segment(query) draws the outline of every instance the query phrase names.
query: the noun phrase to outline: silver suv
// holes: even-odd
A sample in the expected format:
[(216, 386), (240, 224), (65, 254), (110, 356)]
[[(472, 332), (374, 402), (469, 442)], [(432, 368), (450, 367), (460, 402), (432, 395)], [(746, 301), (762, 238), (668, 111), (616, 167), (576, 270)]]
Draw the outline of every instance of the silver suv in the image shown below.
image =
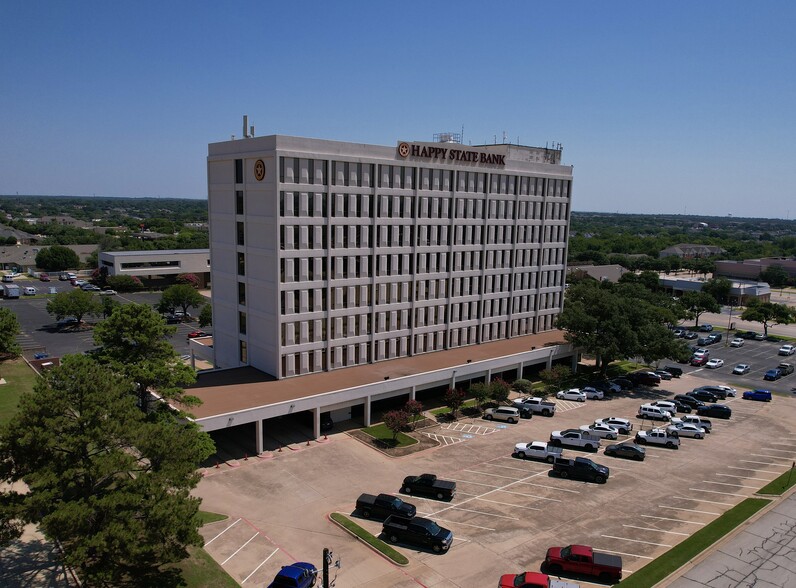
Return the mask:
[(499, 407), (495, 408), (488, 408), (484, 413), (484, 418), (488, 420), (499, 420), (511, 423), (519, 422), (520, 418), (520, 413), (519, 409), (512, 407)]

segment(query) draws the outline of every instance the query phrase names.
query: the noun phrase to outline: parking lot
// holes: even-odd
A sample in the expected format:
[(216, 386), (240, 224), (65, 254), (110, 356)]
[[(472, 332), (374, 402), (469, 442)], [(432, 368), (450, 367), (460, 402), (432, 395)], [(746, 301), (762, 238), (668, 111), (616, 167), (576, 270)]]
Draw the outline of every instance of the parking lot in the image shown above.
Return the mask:
[[(787, 470), (796, 457), (796, 436), (792, 426), (796, 404), (791, 397), (776, 396), (771, 404), (728, 398), (733, 414), (729, 421), (713, 419), (713, 433), (701, 440), (683, 439), (679, 451), (649, 446), (644, 463), (604, 456), (602, 449), (592, 455), (565, 448), (565, 455), (587, 455), (612, 470), (605, 486), (550, 477), (548, 464), (511, 457), (514, 443), (548, 439), (551, 430), (576, 427), (610, 415), (631, 418), (637, 431), (642, 423), (635, 417), (639, 404), (708, 384), (737, 384), (717, 370), (692, 369), (681, 378), (661, 383), (666, 392), (643, 389), (604, 400), (581, 403), (560, 401), (554, 418), (535, 417), (512, 425), (469, 419), (435, 426), (420, 433), (439, 442), (436, 448), (394, 460), (342, 433), (250, 459), (210, 469), (196, 492), (204, 498), (203, 509), (226, 514), (231, 518), (202, 528), (207, 550), (242, 586), (267, 584), (281, 566), (299, 560), (320, 564), (322, 549), (328, 546), (341, 561), (337, 586), (494, 586), (501, 574), (538, 570), (548, 546), (581, 543), (622, 556), (625, 574), (632, 573)], [(454, 531), (453, 547), (444, 556), (402, 545), (397, 548), (411, 560), (407, 567), (396, 567), (328, 521), (327, 514), (336, 511), (350, 515), (374, 534), (380, 533), (380, 522), (358, 518), (353, 506), (359, 493), (398, 493), (403, 476), (428, 472), (457, 482), (457, 496), (449, 503), (412, 496), (406, 499), (418, 506), (418, 513)], [(764, 349), (776, 357), (776, 346), (765, 342), (748, 342), (744, 349), (727, 351), (747, 354), (743, 361)], [(577, 578), (582, 586), (592, 585), (589, 579)]]

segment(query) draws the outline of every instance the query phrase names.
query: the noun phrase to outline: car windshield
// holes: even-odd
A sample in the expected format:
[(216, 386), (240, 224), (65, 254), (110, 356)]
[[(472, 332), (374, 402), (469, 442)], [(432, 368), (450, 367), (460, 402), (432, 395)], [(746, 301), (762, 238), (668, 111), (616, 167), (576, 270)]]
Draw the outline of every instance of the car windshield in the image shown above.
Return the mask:
[(433, 535), (438, 535), (441, 529), (435, 522), (431, 521), (429, 521), (425, 526), (428, 531)]
[(572, 547), (568, 546), (561, 549), (561, 557), (565, 559), (568, 559), (571, 553), (571, 548)]

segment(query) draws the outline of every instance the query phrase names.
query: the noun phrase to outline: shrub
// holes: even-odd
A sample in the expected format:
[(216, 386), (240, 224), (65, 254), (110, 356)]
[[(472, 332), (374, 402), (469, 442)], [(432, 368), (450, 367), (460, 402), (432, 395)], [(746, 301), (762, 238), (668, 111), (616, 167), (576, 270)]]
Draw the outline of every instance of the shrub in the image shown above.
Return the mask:
[(413, 399), (409, 399), (404, 406), (404, 410), (410, 417), (412, 425), (412, 430), (414, 430), (416, 425), (417, 420), (420, 415), (423, 411), (423, 407), (422, 403)]
[(395, 441), (399, 432), (406, 428), (408, 424), (410, 416), (408, 412), (401, 410), (395, 410), (385, 413), (383, 417), (384, 423), (393, 433), (393, 441)]
[(508, 399), (510, 391), (510, 386), (503, 380), (498, 378), (490, 382), (490, 397), (499, 404), (506, 402)]
[(525, 394), (529, 394), (532, 389), (532, 384), (530, 380), (524, 379), (517, 379), (512, 385), (513, 388), (519, 392)]
[(106, 281), (109, 287), (120, 292), (130, 292), (143, 289), (143, 284), (140, 279), (134, 276), (122, 275), (117, 276), (108, 276)]
[(176, 284), (184, 284), (189, 285), (195, 289), (199, 289), (200, 281), (197, 275), (192, 273), (182, 273), (177, 276), (175, 280)]
[(481, 382), (470, 385), (469, 393), (475, 401), (478, 409), (480, 411), (484, 402), (490, 397), (490, 388), (488, 384)]
[(451, 409), (451, 413), (454, 419), (456, 418), (456, 414), (464, 402), (465, 396), (463, 390), (459, 389), (448, 388), (445, 394), (444, 399), (445, 405)]

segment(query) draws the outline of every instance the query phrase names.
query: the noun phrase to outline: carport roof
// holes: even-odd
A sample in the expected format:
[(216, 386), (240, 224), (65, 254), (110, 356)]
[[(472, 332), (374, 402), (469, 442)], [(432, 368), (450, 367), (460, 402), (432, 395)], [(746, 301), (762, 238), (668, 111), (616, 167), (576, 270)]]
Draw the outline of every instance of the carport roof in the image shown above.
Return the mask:
[(379, 382), (388, 377), (392, 379), (462, 365), (469, 360), (475, 362), (503, 357), (540, 347), (565, 344), (563, 331), (554, 330), (547, 332), (447, 350), (400, 358), (363, 365), (278, 380), (254, 368), (247, 367), (200, 373), (196, 384), (186, 391), (202, 400), (202, 405), (188, 409), (196, 419), (200, 419), (318, 395)]

